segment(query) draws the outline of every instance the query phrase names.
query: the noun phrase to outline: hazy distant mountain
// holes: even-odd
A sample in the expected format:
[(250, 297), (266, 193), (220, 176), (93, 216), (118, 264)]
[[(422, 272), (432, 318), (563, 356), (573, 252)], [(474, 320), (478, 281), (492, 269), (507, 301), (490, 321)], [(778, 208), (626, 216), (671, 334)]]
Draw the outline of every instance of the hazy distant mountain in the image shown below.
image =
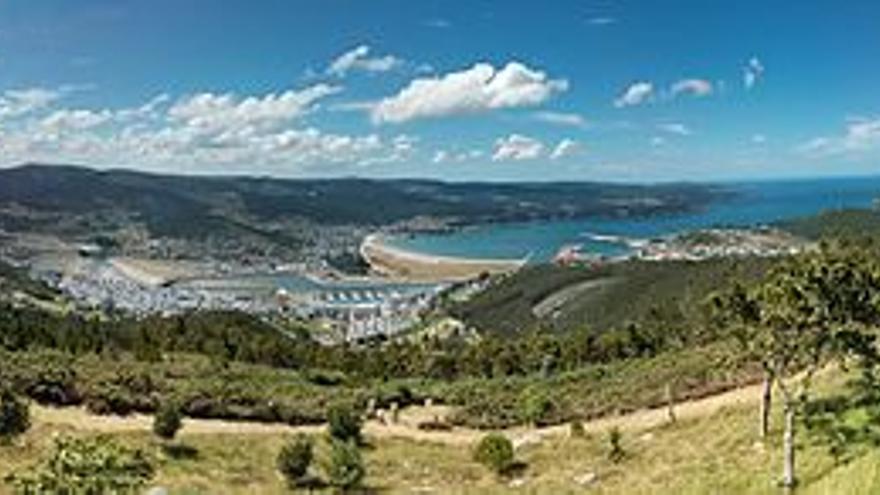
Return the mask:
[(83, 214), (105, 211), (132, 214), (160, 233), (180, 222), (191, 224), (201, 221), (215, 222), (220, 217), (250, 218), (261, 222), (296, 217), (318, 224), (387, 224), (419, 216), (454, 218), (466, 223), (600, 215), (625, 216), (698, 209), (717, 197), (717, 191), (701, 185), (681, 184), (646, 186), (591, 183), (449, 183), (425, 180), (380, 180), (354, 179), (298, 180), (248, 177), (205, 177), (158, 175), (123, 170), (101, 171), (71, 166), (27, 165), (0, 171), (0, 207), (7, 209), (13, 205), (40, 212)]

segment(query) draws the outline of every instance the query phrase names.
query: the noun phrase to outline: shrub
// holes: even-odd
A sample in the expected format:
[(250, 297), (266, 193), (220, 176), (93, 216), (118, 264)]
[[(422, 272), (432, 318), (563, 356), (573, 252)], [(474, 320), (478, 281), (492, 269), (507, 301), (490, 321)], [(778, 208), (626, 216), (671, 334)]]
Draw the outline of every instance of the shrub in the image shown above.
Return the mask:
[(616, 426), (610, 430), (608, 434), (609, 448), (608, 457), (611, 461), (616, 463), (622, 461), (626, 454), (622, 446), (622, 435), (620, 431)]
[(300, 433), (295, 436), (293, 440), (283, 446), (279, 452), (276, 461), (277, 468), (285, 478), (291, 486), (296, 486), (299, 481), (307, 474), (309, 467), (313, 459), (313, 440), (307, 435)]
[(362, 458), (355, 441), (345, 441), (334, 439), (331, 442), (331, 450), (328, 465), (326, 471), (328, 481), (331, 485), (344, 490), (358, 487), (361, 483), (366, 473)]
[(361, 440), (361, 420), (349, 405), (338, 404), (329, 408), (328, 415), (329, 432), (332, 438), (344, 441), (352, 441), (359, 444)]
[(486, 435), (481, 439), (476, 448), (474, 454), (474, 459), (478, 462), (491, 469), (497, 474), (505, 474), (514, 464), (514, 449), (510, 440), (504, 435), (497, 433), (491, 433)]
[(28, 430), (30, 426), (30, 418), (29, 405), (23, 400), (8, 390), (5, 390), (0, 393), (0, 441), (6, 441), (17, 436), (22, 434)]
[(575, 438), (583, 438), (587, 435), (583, 423), (579, 420), (572, 420), (570, 424), (570, 437)]
[(173, 402), (168, 401), (161, 403), (154, 416), (153, 425), (153, 432), (159, 437), (163, 439), (169, 440), (173, 439), (182, 426), (182, 415), (179, 406)]
[(154, 469), (141, 450), (129, 449), (117, 444), (108, 437), (101, 436), (89, 438), (79, 438), (63, 437), (56, 439), (54, 450), (50, 457), (37, 465), (7, 477), (7, 481), (11, 483), (17, 493), (64, 493), (75, 494), (134, 493), (154, 476)]
[(527, 389), (520, 397), (519, 405), (521, 418), (527, 423), (531, 425), (539, 425), (545, 422), (547, 415), (552, 411), (554, 406), (547, 393), (541, 390), (533, 390)]

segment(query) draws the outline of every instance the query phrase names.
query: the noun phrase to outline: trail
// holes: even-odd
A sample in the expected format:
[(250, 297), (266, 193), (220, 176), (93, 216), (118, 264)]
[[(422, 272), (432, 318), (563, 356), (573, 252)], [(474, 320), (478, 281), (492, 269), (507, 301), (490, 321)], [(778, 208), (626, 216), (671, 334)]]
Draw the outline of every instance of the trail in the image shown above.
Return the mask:
[[(418, 424), (434, 418), (443, 418), (451, 412), (452, 408), (445, 406), (408, 407), (400, 412), (399, 422), (392, 424), (385, 424), (377, 420), (368, 420), (363, 427), (366, 437), (383, 438), (398, 438), (458, 446), (471, 445), (486, 432), (470, 428), (456, 427), (448, 431), (425, 431), (418, 428)], [(152, 427), (152, 416), (140, 414), (125, 416), (105, 416), (95, 415), (80, 407), (53, 408), (35, 405), (31, 408), (34, 424), (70, 430), (104, 433), (149, 432)], [(280, 435), (300, 432), (313, 434), (325, 431), (325, 425), (295, 426), (273, 423), (186, 418), (180, 435), (255, 434)], [(712, 396), (676, 404), (674, 410), (678, 420), (695, 419), (712, 415), (724, 408), (757, 403), (761, 393), (761, 384), (747, 386)], [(636, 411), (618, 416), (607, 417), (585, 422), (584, 427), (587, 432), (603, 432), (615, 427), (623, 431), (637, 432), (657, 427), (669, 421), (666, 407)], [(567, 435), (570, 426), (564, 425), (535, 428), (517, 427), (504, 430), (516, 445), (539, 442), (548, 437)]]

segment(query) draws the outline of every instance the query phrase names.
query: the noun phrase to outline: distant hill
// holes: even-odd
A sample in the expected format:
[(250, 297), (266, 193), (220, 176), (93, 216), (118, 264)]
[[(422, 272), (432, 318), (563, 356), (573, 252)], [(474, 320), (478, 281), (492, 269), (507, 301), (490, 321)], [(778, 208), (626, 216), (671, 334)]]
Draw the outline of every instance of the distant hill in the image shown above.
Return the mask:
[(287, 215), (298, 215), (319, 223), (388, 223), (422, 215), (461, 217), (470, 221), (487, 220), (512, 220), (553, 216), (568, 217), (591, 215), (629, 215), (698, 209), (716, 197), (718, 192), (705, 186), (689, 184), (673, 184), (650, 186), (591, 183), (448, 183), (426, 180), (405, 180), (335, 179), (301, 180), (248, 177), (213, 177), (158, 175), (122, 170), (100, 171), (74, 166), (27, 165), (0, 171), (0, 203), (15, 202), (32, 208), (84, 212), (105, 208), (123, 208), (139, 211), (148, 216), (176, 214), (214, 208), (227, 208), (237, 203), (246, 212), (265, 220)]
[[(156, 236), (198, 237), (222, 231), (245, 231), (264, 228), (265, 224), (295, 220), (317, 225), (386, 225), (418, 217), (436, 217), (467, 224), (486, 222), (595, 216), (632, 216), (698, 210), (725, 193), (712, 187), (690, 184), (671, 184), (644, 186), (591, 183), (449, 183), (426, 180), (403, 180), (337, 179), (301, 180), (255, 177), (216, 177), (159, 175), (123, 170), (100, 171), (76, 166), (26, 165), (0, 171), (0, 229), (17, 230), (59, 224), (57, 216), (126, 219), (142, 223)], [(64, 223), (75, 230), (77, 221)]]

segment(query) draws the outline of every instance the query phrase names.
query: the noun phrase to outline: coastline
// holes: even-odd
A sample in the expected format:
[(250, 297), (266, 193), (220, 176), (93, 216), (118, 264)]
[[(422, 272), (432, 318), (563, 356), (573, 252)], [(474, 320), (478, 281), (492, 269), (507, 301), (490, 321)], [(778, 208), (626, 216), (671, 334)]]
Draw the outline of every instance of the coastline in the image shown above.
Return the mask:
[(375, 233), (366, 236), (360, 246), (360, 253), (374, 271), (394, 280), (413, 282), (435, 282), (467, 280), (485, 273), (493, 274), (511, 272), (519, 269), (526, 263), (526, 259), (490, 259), (464, 258), (429, 254), (402, 249), (384, 242), (383, 234)]

